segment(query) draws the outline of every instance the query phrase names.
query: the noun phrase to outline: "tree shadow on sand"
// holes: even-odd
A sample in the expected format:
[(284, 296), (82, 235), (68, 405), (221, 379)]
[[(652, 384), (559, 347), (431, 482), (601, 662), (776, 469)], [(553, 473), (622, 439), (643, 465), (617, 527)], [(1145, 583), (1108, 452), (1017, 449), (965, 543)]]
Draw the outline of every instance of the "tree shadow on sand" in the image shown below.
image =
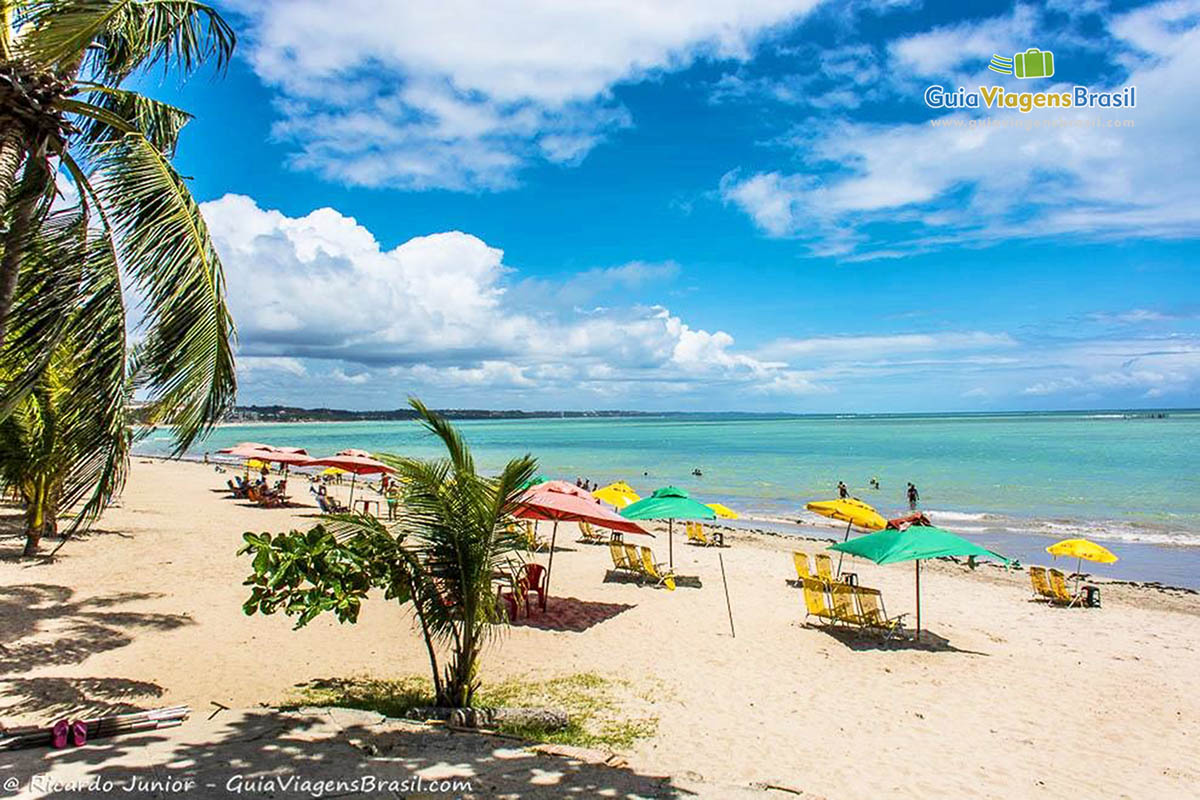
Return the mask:
[(26, 673), (39, 668), (80, 664), (93, 655), (129, 645), (139, 631), (169, 631), (192, 623), (191, 616), (122, 610), (120, 606), (160, 596), (155, 594), (123, 592), (79, 598), (70, 587), (46, 584), (30, 584), (0, 587), (0, 679), (6, 686), (1, 703), (5, 713), (34, 713), (77, 706), (100, 709), (131, 707), (127, 699), (136, 695), (159, 696), (163, 690), (154, 684), (117, 678), (28, 678)]
[[(111, 793), (136, 798), (161, 797), (180, 793), (179, 785), (187, 781), (194, 796), (217, 796), (239, 791), (257, 796), (309, 797), (316, 781), (326, 782), (324, 796), (488, 798), (498, 796), (530, 798), (591, 797), (633, 797), (680, 798), (693, 795), (665, 778), (641, 774), (617, 761), (617, 766), (535, 751), (512, 739), (450, 730), (386, 718), (370, 712), (332, 709), (293, 713), (270, 711), (226, 712), (211, 720), (190, 720), (178, 728), (97, 741), (82, 748), (59, 751), (21, 751), (0, 769), (0, 778), (15, 778), (26, 786), (31, 774), (48, 773), (57, 781), (112, 781)], [(77, 798), (76, 792), (50, 790), (45, 798)], [(468, 782), (441, 788), (430, 783), (441, 780)], [(425, 782), (419, 789), (413, 782), (419, 778)], [(284, 785), (289, 775), (299, 780)]]

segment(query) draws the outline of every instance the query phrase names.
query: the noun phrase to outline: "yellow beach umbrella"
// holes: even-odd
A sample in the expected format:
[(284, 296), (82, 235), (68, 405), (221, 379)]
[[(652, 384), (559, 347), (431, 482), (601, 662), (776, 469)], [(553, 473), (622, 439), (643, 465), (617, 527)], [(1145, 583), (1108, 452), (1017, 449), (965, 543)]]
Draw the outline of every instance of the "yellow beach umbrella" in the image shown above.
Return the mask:
[(731, 519), (739, 519), (739, 514), (721, 503), (708, 503), (707, 506), (717, 513), (718, 518)]
[(840, 499), (824, 501), (815, 501), (806, 504), (806, 509), (825, 517), (847, 522), (848, 526), (853, 526), (871, 530), (881, 530), (887, 527), (887, 520), (883, 517), (870, 505), (855, 498)]
[(246, 468), (251, 469), (257, 470), (265, 466), (265, 462), (257, 459), (249, 459), (246, 463)]
[(334, 476), (339, 475), (346, 474), (346, 470), (341, 469), (336, 467), (329, 467), (321, 472), (322, 475)]
[(1082, 560), (1108, 564), (1118, 562), (1118, 557), (1106, 548), (1100, 545), (1085, 539), (1066, 539), (1045, 548), (1048, 553), (1055, 556), (1076, 557), (1077, 561), (1076, 575), (1079, 574)]
[(641, 500), (641, 498), (630, 485), (623, 481), (617, 481), (591, 493), (594, 497), (619, 509)]
[[(874, 531), (884, 530), (887, 526), (887, 520), (883, 517), (870, 505), (856, 498), (843, 498), (833, 500), (808, 502), (805, 509), (825, 517), (847, 522), (847, 528), (842, 541), (847, 541), (850, 529), (852, 526)], [(843, 557), (840, 552), (837, 571), (839, 576)]]

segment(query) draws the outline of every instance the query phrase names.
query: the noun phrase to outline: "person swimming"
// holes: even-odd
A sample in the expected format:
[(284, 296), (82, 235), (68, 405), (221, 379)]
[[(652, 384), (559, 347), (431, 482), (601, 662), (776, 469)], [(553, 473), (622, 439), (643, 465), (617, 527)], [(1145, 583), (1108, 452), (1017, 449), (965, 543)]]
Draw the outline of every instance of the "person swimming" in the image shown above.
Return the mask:
[(848, 497), (848, 489), (843, 481), (839, 481), (837, 485), (837, 489), (839, 498), (844, 499)]

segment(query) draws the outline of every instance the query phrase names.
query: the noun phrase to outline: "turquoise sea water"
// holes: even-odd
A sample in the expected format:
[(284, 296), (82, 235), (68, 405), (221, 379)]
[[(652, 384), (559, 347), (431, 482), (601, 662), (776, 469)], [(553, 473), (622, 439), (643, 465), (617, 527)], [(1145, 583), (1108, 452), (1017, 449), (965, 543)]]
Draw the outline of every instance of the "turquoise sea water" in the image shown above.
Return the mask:
[[(528, 451), (539, 459), (543, 474), (573, 480), (580, 475), (601, 484), (623, 478), (644, 494), (664, 484), (682, 486), (704, 501), (721, 501), (753, 518), (778, 522), (815, 519), (801, 509), (807, 500), (832, 497), (838, 480), (886, 514), (907, 510), (903, 486), (913, 480), (935, 523), (1028, 559), (1050, 539), (1081, 535), (1127, 550), (1124, 567), (1111, 568), (1116, 576), (1198, 585), (1200, 557), (1200, 411), (1171, 411), (1164, 420), (1111, 412), (990, 415), (900, 415), (833, 417), (748, 417), (709, 416), (459, 421), (483, 469), (496, 469), (508, 458)], [(195, 456), (246, 440), (304, 447), (312, 454), (327, 454), (349, 447), (419, 456), (438, 455), (438, 446), (413, 422), (238, 425), (222, 427), (190, 455)], [(154, 432), (139, 444), (138, 452), (166, 455), (171, 445), (165, 432)], [(881, 490), (867, 488), (871, 477), (879, 478)]]

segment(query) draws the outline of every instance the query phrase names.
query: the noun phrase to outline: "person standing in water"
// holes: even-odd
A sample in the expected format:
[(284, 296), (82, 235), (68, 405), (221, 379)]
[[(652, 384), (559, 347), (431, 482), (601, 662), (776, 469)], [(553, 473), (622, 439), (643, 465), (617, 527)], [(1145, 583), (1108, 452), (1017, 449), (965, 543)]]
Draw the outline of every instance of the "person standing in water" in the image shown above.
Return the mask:
[(842, 480), (838, 482), (837, 489), (840, 498), (844, 499), (848, 497), (848, 489)]
[(907, 486), (907, 497), (910, 508), (910, 510), (916, 510), (919, 499), (919, 494), (917, 489), (913, 483), (909, 482)]

